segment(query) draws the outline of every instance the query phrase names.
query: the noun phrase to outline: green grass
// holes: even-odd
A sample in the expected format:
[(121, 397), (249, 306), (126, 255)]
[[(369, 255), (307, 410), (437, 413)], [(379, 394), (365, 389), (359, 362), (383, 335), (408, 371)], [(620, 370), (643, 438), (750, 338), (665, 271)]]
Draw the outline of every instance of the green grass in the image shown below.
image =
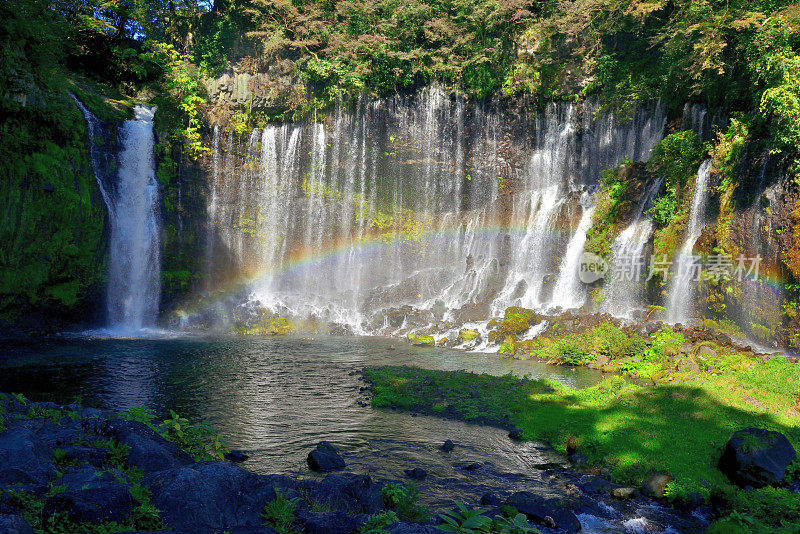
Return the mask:
[[(750, 425), (783, 432), (796, 448), (800, 450), (800, 367), (779, 357), (768, 362), (728, 355), (716, 362), (724, 371), (720, 374), (703, 374), (695, 380), (638, 387), (619, 376), (610, 376), (596, 386), (580, 390), (570, 389), (555, 381), (524, 379), (509, 375), (501, 377), (460, 371), (435, 371), (405, 367), (382, 367), (365, 369), (364, 378), (372, 384), (374, 407), (396, 407), (500, 426), (522, 428), (525, 439), (547, 441), (560, 451), (576, 446), (593, 467), (608, 467), (612, 479), (623, 484), (638, 484), (650, 470), (667, 470), (677, 478), (670, 491), (676, 497), (695, 491), (706, 497), (723, 489), (734, 491), (716, 465), (724, 445), (733, 431)], [(778, 495), (789, 502), (799, 502), (785, 490), (773, 489), (771, 494), (763, 490), (753, 493), (767, 500)], [(770, 519), (757, 511), (765, 508), (763, 504), (746, 506), (757, 521)], [(731, 501), (731, 506), (745, 507), (738, 496)], [(782, 517), (794, 521), (797, 514), (786, 512)]]

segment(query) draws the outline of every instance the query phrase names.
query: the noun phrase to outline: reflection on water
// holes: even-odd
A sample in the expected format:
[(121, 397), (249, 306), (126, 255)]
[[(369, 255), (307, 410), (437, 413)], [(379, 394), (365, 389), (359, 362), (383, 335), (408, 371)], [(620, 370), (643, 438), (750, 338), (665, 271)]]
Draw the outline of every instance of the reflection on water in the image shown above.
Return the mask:
[[(0, 391), (22, 392), (32, 398), (68, 402), (80, 394), (86, 403), (121, 411), (133, 406), (146, 405), (163, 415), (171, 408), (192, 418), (208, 419), (227, 438), (232, 448), (242, 448), (255, 452), (245, 466), (260, 473), (306, 473), (305, 456), (315, 443), (324, 439), (340, 445), (352, 469), (390, 478), (402, 478), (404, 468), (422, 466), (431, 473), (430, 479), (447, 478), (452, 485), (464, 481), (464, 491), (477, 492), (484, 483), (479, 480), (498, 478), (498, 482), (511, 473), (531, 473), (533, 466), (559, 459), (531, 444), (513, 443), (501, 430), (373, 409), (359, 404), (361, 381), (357, 371), (368, 365), (401, 364), (448, 370), (462, 369), (497, 374), (512, 373), (556, 379), (576, 388), (597, 382), (599, 374), (585, 369), (558, 368), (538, 363), (432, 347), (414, 347), (393, 339), (322, 337), (316, 338), (248, 338), (96, 339), (70, 338), (20, 349), (0, 357)], [(438, 445), (448, 438), (461, 445), (449, 455), (438, 452)], [(485, 466), (475, 472), (452, 467), (460, 461), (478, 461)]]
[[(22, 392), (30, 398), (67, 403), (80, 394), (86, 403), (119, 411), (145, 404), (163, 416), (170, 408), (190, 418), (207, 419), (228, 439), (230, 446), (253, 452), (245, 467), (255, 472), (311, 475), (304, 462), (308, 452), (321, 440), (329, 440), (340, 448), (351, 472), (370, 474), (378, 479), (406, 481), (403, 470), (421, 466), (429, 476), (419, 484), (422, 500), (437, 510), (452, 504), (453, 499), (473, 505), (489, 490), (502, 497), (520, 489), (546, 496), (566, 497), (571, 474), (542, 471), (544, 465), (563, 462), (561, 457), (539, 443), (511, 441), (504, 430), (372, 408), (363, 402), (359, 370), (368, 365), (401, 364), (447, 370), (462, 369), (497, 374), (509, 373), (557, 379), (572, 387), (583, 387), (599, 381), (600, 374), (591, 370), (549, 366), (536, 362), (502, 359), (493, 354), (470, 353), (434, 347), (413, 347), (395, 339), (319, 337), (314, 339), (294, 338), (181, 338), (133, 339), (69, 338), (0, 352), (0, 391)], [(603, 501), (584, 503), (580, 515), (584, 532), (632, 532), (625, 522), (648, 520), (657, 532), (671, 525), (678, 531), (694, 529), (696, 523), (654, 504), (642, 510), (635, 502)], [(446, 438), (456, 442), (456, 448), (448, 454), (438, 449)]]

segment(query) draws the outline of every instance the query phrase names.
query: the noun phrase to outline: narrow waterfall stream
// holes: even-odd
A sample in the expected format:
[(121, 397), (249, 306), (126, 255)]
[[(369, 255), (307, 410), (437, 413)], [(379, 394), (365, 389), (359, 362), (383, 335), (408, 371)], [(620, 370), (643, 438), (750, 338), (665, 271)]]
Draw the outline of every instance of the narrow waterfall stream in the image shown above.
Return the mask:
[(663, 182), (663, 177), (654, 181), (643, 195), (632, 223), (618, 235), (612, 244), (612, 264), (610, 268), (611, 277), (606, 286), (604, 293), (603, 309), (616, 317), (631, 318), (635, 310), (642, 307), (645, 301), (644, 296), (647, 258), (643, 254), (653, 230), (652, 218), (645, 216), (645, 211), (659, 191)]
[(708, 159), (701, 164), (697, 174), (685, 235), (685, 239), (681, 248), (675, 255), (673, 262), (673, 277), (668, 287), (667, 317), (669, 322), (687, 324), (693, 320), (693, 313), (697, 282), (696, 263), (696, 258), (692, 255), (693, 248), (703, 229), (708, 195), (708, 186), (712, 161)]
[(566, 310), (582, 307), (586, 299), (586, 287), (579, 278), (580, 263), (587, 237), (587, 232), (591, 226), (595, 207), (593, 203), (592, 205), (584, 207), (582, 216), (576, 230), (567, 247), (560, 265), (559, 272), (551, 300), (551, 307)]

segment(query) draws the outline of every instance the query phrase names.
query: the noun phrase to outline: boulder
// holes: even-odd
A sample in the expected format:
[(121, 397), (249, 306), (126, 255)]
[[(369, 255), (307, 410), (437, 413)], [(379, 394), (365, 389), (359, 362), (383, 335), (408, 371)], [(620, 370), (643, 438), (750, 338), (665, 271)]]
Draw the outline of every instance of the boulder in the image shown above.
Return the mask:
[(513, 493), (506, 501), (505, 505), (513, 507), (525, 515), (531, 520), (535, 521), (542, 524), (552, 524), (570, 534), (573, 534), (581, 530), (581, 523), (575, 514), (564, 506), (564, 504), (554, 499), (548, 499), (525, 491)]
[(635, 488), (627, 487), (618, 487), (620, 488), (615, 488), (611, 491), (611, 495), (615, 498), (621, 500), (628, 500), (633, 498), (636, 496), (637, 492)]
[(328, 442), (324, 441), (317, 444), (316, 449), (310, 452), (307, 459), (309, 467), (312, 471), (323, 472), (327, 472), (344, 469), (346, 464), (340, 455), (337, 449)]
[(102, 467), (108, 460), (108, 452), (105, 448), (82, 446), (69, 446), (62, 448), (65, 460), (82, 464), (88, 464), (95, 467)]
[(43, 443), (30, 427), (31, 421), (23, 421), (9, 426), (0, 436), (0, 484), (46, 484), (56, 475), (56, 469), (52, 462), (52, 449)]
[(704, 345), (700, 346), (697, 352), (697, 355), (702, 358), (716, 358), (718, 355), (716, 351), (712, 348), (708, 346)]
[(350, 534), (359, 530), (367, 520), (367, 516), (363, 515), (350, 515), (340, 511), (317, 513), (307, 513), (301, 514), (298, 518), (298, 522), (302, 527), (302, 531), (311, 534)]
[(236, 465), (228, 462), (200, 462), (187, 466), (183, 466), (151, 474), (145, 477), (143, 482), (152, 492), (151, 502), (162, 511), (162, 518), (168, 527), (178, 532), (208, 533), (225, 531), (237, 527), (258, 527), (262, 525), (261, 513), (265, 504), (275, 498), (275, 491), (268, 478), (251, 473)]
[(796, 452), (787, 438), (779, 432), (749, 427), (733, 433), (726, 444), (719, 462), (719, 468), (733, 483), (741, 487), (750, 486), (757, 488), (781, 483), (784, 477), (787, 466), (797, 459)]
[(304, 491), (313, 502), (321, 503), (338, 510), (353, 513), (361, 513), (371, 515), (384, 509), (384, 502), (381, 493), (381, 485), (375, 482), (367, 475), (361, 475), (349, 474), (334, 474), (326, 476), (323, 480), (317, 483), (311, 483)]
[(404, 472), (408, 477), (414, 480), (423, 480), (427, 477), (427, 473), (423, 468), (416, 467), (412, 469), (405, 469)]
[(17, 515), (11, 515), (5, 514), (0, 516), (0, 534), (34, 534), (34, 532), (30, 525), (21, 517)]
[(76, 489), (69, 489), (62, 493), (49, 497), (45, 504), (44, 512), (45, 516), (62, 511), (66, 512), (71, 520), (78, 523), (83, 522), (100, 523), (108, 521), (123, 523), (130, 515), (132, 511), (132, 500), (127, 484), (115, 482), (98, 482), (85, 484)]
[(452, 441), (448, 439), (440, 447), (443, 452), (450, 452), (454, 449), (455, 445)]
[(491, 492), (487, 492), (481, 496), (480, 501), (481, 506), (501, 506), (502, 502), (497, 495)]
[(231, 450), (224, 454), (224, 458), (229, 461), (235, 463), (239, 463), (243, 462), (249, 458), (249, 454), (245, 451), (241, 450)]
[(641, 493), (651, 498), (658, 499), (664, 497), (667, 484), (674, 480), (674, 476), (666, 472), (655, 472), (648, 475), (644, 480), (641, 487)]
[(509, 438), (513, 439), (514, 440), (522, 440), (523, 436), (523, 430), (517, 427), (516, 427), (511, 430), (510, 430), (508, 434)]
[(194, 462), (192, 457), (142, 423), (114, 418), (103, 425), (103, 432), (107, 435), (114, 438), (121, 444), (128, 446), (130, 450), (127, 461), (128, 467), (136, 467), (143, 470), (147, 474), (188, 465)]
[(677, 370), (682, 372), (689, 373), (699, 373), (700, 369), (699, 365), (694, 359), (686, 357), (678, 361)]

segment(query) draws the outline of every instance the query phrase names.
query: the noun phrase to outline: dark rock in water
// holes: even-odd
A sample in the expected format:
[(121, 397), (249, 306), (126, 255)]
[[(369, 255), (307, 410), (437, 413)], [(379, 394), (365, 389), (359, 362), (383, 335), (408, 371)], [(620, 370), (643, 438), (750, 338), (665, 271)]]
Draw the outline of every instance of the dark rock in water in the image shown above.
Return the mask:
[(641, 493), (651, 498), (659, 499), (663, 497), (668, 483), (674, 480), (674, 476), (666, 472), (655, 472), (648, 475), (644, 480), (641, 487)]
[(581, 485), (581, 489), (583, 492), (593, 494), (606, 493), (610, 492), (613, 486), (610, 482), (600, 477), (591, 477), (587, 482)]
[(532, 520), (544, 524), (551, 523), (556, 527), (565, 531), (570, 534), (578, 533), (582, 528), (579, 520), (575, 514), (564, 506), (564, 504), (554, 499), (549, 499), (527, 492), (523, 491), (514, 493), (506, 500), (505, 505), (515, 508)]
[(109, 420), (102, 428), (105, 434), (115, 438), (120, 444), (127, 445), (130, 449), (127, 461), (128, 467), (136, 467), (143, 470), (147, 474), (188, 465), (194, 462), (192, 457), (142, 423), (118, 419)]
[(499, 506), (503, 503), (495, 494), (491, 492), (487, 492), (481, 496), (480, 500), (480, 504), (484, 506)]
[(64, 510), (72, 521), (99, 523), (107, 521), (122, 523), (131, 515), (133, 505), (127, 484), (113, 482), (109, 483), (99, 482), (86, 484), (77, 489), (72, 489), (48, 498), (45, 505), (44, 514), (48, 516)]
[(246, 527), (262, 526), (261, 513), (265, 504), (275, 498), (275, 491), (268, 478), (251, 473), (236, 465), (228, 462), (200, 462), (187, 466), (183, 466), (145, 476), (144, 483), (152, 492), (151, 502), (162, 511), (162, 517), (167, 526), (177, 532), (191, 532), (202, 533), (221, 532), (237, 526)]
[(448, 439), (440, 447), (443, 452), (450, 452), (454, 449), (455, 445), (452, 441)]
[(735, 484), (741, 487), (750, 486), (756, 488), (778, 484), (783, 480), (787, 466), (797, 459), (796, 452), (787, 438), (779, 432), (755, 428), (746, 428), (733, 433), (726, 444), (725, 448), (719, 463), (720, 470)]
[(337, 449), (327, 442), (323, 441), (318, 444), (315, 450), (311, 451), (308, 456), (307, 461), (310, 469), (319, 472), (327, 472), (344, 469), (346, 464), (339, 454)]
[(388, 534), (441, 534), (442, 531), (437, 529), (431, 525), (416, 523), (397, 522), (387, 527)]
[(517, 427), (514, 427), (508, 434), (509, 438), (513, 439), (514, 440), (522, 440), (523, 436), (523, 430)]
[(457, 462), (452, 465), (457, 468), (462, 470), (471, 471), (480, 469), (484, 467), (483, 463), (475, 462)]
[(611, 495), (615, 498), (621, 500), (628, 500), (633, 498), (636, 496), (637, 492), (635, 488), (627, 487), (619, 487), (615, 488), (611, 491)]
[(229, 461), (235, 463), (239, 463), (243, 462), (249, 458), (249, 454), (245, 451), (241, 450), (231, 450), (224, 454), (224, 458)]
[(298, 522), (302, 527), (302, 531), (311, 534), (350, 534), (357, 531), (363, 526), (367, 519), (366, 515), (354, 516), (338, 511), (334, 512), (318, 513), (307, 513), (301, 514), (298, 518)]
[(21, 517), (17, 515), (0, 515), (0, 534), (33, 534), (34, 532), (31, 526)]
[(412, 469), (405, 469), (404, 472), (408, 477), (414, 480), (423, 480), (427, 477), (427, 473), (424, 469), (416, 467)]
[(326, 476), (321, 482), (313, 484), (304, 490), (312, 501), (330, 506), (336, 509), (353, 513), (373, 514), (384, 509), (384, 502), (380, 491), (381, 485), (375, 482), (367, 475), (348, 474), (334, 474)]

